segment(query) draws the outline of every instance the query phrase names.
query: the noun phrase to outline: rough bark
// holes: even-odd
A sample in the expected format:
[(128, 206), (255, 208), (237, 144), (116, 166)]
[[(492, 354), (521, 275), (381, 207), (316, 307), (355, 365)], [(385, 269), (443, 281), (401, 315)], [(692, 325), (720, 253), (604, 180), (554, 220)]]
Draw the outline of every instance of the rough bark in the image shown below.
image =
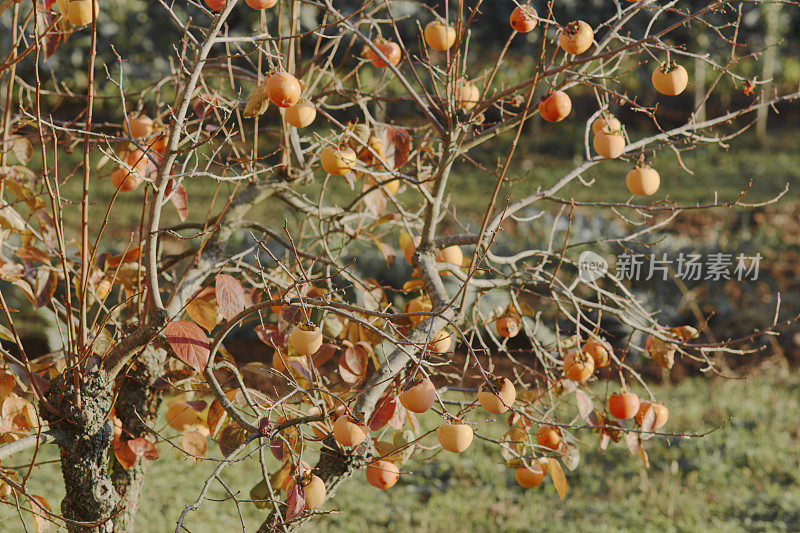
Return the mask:
[[(136, 365), (121, 378), (119, 385), (120, 389), (115, 406), (115, 413), (122, 423), (122, 441), (145, 436), (149, 433), (148, 428), (154, 425), (162, 399), (161, 391), (153, 387), (153, 383), (161, 374), (167, 355), (164, 350), (147, 347), (137, 361)], [(125, 469), (117, 463), (111, 476), (114, 487), (121, 498), (122, 511), (114, 517), (114, 531), (118, 533), (134, 531), (134, 522), (145, 477), (148, 461), (138, 459), (130, 469)]]
[(112, 533), (114, 523), (109, 519), (118, 507), (120, 499), (108, 474), (108, 454), (113, 434), (113, 428), (107, 416), (113, 399), (112, 392), (108, 386), (103, 372), (91, 373), (82, 376), (80, 383), (81, 408), (75, 403), (76, 394), (72, 370), (61, 375), (52, 385), (46, 394), (49, 402), (61, 411), (60, 416), (43, 409), (42, 416), (49, 421), (52, 428), (62, 432), (64, 439), (59, 442), (62, 471), (65, 487), (65, 495), (61, 503), (61, 512), (67, 520), (67, 532)]

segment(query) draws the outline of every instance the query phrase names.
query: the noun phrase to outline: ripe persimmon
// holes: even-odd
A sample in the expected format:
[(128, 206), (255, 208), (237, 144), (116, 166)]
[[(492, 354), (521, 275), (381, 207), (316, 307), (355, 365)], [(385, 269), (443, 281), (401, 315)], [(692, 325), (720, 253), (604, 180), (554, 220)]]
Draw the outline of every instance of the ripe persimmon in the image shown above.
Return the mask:
[(437, 432), (438, 440), (443, 449), (455, 453), (460, 453), (466, 450), (470, 445), (473, 439), (473, 430), (468, 424), (458, 421), (444, 422), (439, 428)]
[(398, 466), (390, 461), (382, 460), (378, 460), (368, 465), (366, 469), (366, 478), (369, 484), (382, 490), (388, 489), (395, 485), (399, 478), (400, 471)]
[(526, 33), (531, 31), (537, 26), (537, 14), (535, 10), (532, 6), (524, 5), (526, 6), (517, 6), (512, 12), (510, 16), (510, 26), (516, 31), (520, 33)]
[(543, 426), (536, 432), (536, 441), (538, 445), (554, 450), (558, 450), (563, 440), (559, 429), (553, 426)]
[(601, 368), (609, 365), (610, 361), (610, 357), (613, 352), (613, 348), (607, 341), (590, 338), (582, 345), (582, 351), (590, 356), (593, 360), (595, 368)]
[[(462, 250), (459, 246), (454, 245), (443, 248), (436, 253), (435, 259), (437, 262), (448, 263), (456, 266), (457, 267), (462, 267), (464, 258)], [(440, 274), (445, 275), (449, 275), (449, 271), (440, 271)]]
[(558, 122), (564, 119), (570, 114), (572, 107), (571, 100), (567, 94), (562, 91), (555, 91), (543, 98), (540, 102), (538, 107), (541, 117), (545, 120), (551, 122)]
[(143, 151), (135, 149), (127, 154), (126, 161), (128, 168), (120, 167), (113, 171), (110, 177), (113, 185), (121, 192), (127, 192), (135, 189), (143, 182), (142, 177), (146, 175), (148, 166), (148, 161)]
[(413, 383), (400, 394), (399, 398), (402, 405), (407, 409), (415, 413), (423, 413), (430, 409), (436, 398), (436, 394), (435, 387), (429, 378), (423, 378)]
[(334, 438), (341, 446), (356, 446), (362, 443), (366, 438), (367, 432), (364, 426), (349, 418), (347, 414), (343, 414), (337, 418), (334, 424)]
[(573, 55), (577, 55), (582, 53), (589, 49), (592, 43), (594, 36), (591, 26), (585, 22), (580, 20), (571, 22), (564, 27), (559, 34), (558, 40), (560, 47), (566, 52)]
[(226, 4), (227, 0), (204, 0), (204, 2), (208, 8), (212, 11), (221, 11)]
[(270, 8), (276, 5), (277, 0), (245, 0), (246, 4), (253, 9), (260, 10)]
[(581, 382), (587, 380), (593, 373), (595, 368), (594, 361), (592, 357), (577, 350), (573, 350), (564, 357), (563, 364), (563, 369), (566, 377), (571, 380), (577, 382)]
[[(314, 474), (306, 473), (301, 476), (300, 482), (303, 489), (305, 498), (304, 509), (311, 510), (320, 506), (323, 502), (326, 496), (326, 487), (321, 478)], [(295, 480), (291, 479), (287, 485), (287, 490), (295, 484)]]
[(271, 102), (280, 107), (286, 108), (292, 106), (298, 102), (301, 96), (302, 88), (300, 83), (294, 75), (282, 71), (271, 75), (265, 82), (268, 96)]
[(325, 171), (332, 175), (336, 175), (340, 176), (346, 174), (354, 169), (357, 161), (356, 153), (352, 149), (347, 147), (337, 148), (325, 147), (322, 151), (320, 158), (321, 165)]
[(113, 185), (122, 192), (125, 192), (133, 190), (137, 188), (141, 182), (141, 179), (131, 174), (127, 169), (121, 167), (116, 169), (111, 173), (110, 178)]
[(611, 132), (616, 131), (621, 131), (622, 125), (620, 121), (613, 115), (609, 114), (605, 114), (597, 118), (592, 124), (592, 133), (595, 135), (602, 131), (607, 131)]
[(444, 354), (450, 350), (452, 343), (452, 337), (450, 333), (443, 329), (433, 335), (428, 344), (428, 351), (437, 354)]
[(669, 417), (669, 413), (667, 408), (663, 403), (645, 401), (641, 401), (639, 409), (635, 417), (636, 422), (640, 425), (642, 425), (645, 415), (649, 409), (653, 410), (655, 417), (652, 429), (655, 430), (664, 426), (667, 422)]
[(323, 344), (323, 335), (320, 327), (308, 324), (298, 324), (293, 328), (288, 337), (289, 344), (296, 352), (302, 356), (310, 356), (317, 352)]
[(480, 91), (476, 85), (465, 79), (461, 78), (456, 81), (454, 88), (454, 100), (457, 109), (469, 110), (473, 108), (477, 105), (480, 95)]
[(493, 378), (489, 383), (483, 382), (480, 387), (477, 394), (479, 402), (485, 411), (495, 414), (500, 414), (508, 410), (512, 405), (516, 398), (516, 391), (512, 382), (505, 377)]
[(129, 114), (123, 124), (123, 129), (131, 138), (135, 139), (147, 137), (152, 133), (153, 127), (153, 121), (146, 115), (141, 115), (137, 116), (133, 114)]
[(516, 469), (515, 476), (517, 482), (520, 486), (528, 488), (537, 486), (541, 484), (547, 472), (547, 468), (544, 463), (535, 460), (530, 467), (524, 466), (519, 467)]
[[(374, 40), (373, 44), (389, 61), (393, 65), (397, 65), (402, 57), (402, 51), (399, 44), (381, 37)], [(370, 62), (373, 67), (380, 68), (387, 68), (387, 63), (381, 59), (370, 46), (365, 45), (361, 53), (362, 58)]]
[(604, 158), (617, 158), (624, 152), (626, 143), (624, 137), (620, 131), (610, 132), (601, 131), (594, 136), (593, 143), (593, 147), (598, 154)]
[(656, 170), (648, 166), (637, 166), (627, 173), (626, 178), (626, 184), (629, 191), (635, 195), (652, 195), (657, 191), (660, 185), (660, 176)]
[(651, 79), (654, 88), (661, 94), (672, 96), (679, 95), (684, 91), (688, 84), (688, 74), (686, 70), (683, 66), (677, 65), (674, 61), (669, 64), (665, 64), (658, 67), (653, 73)]
[(424, 38), (426, 43), (432, 48), (439, 51), (444, 51), (452, 47), (456, 39), (456, 30), (452, 27), (438, 21), (432, 21), (426, 25), (424, 32)]
[[(421, 295), (410, 300), (405, 307), (405, 312), (408, 313), (431, 312), (433, 307), (429, 297), (425, 295)], [(428, 316), (424, 315), (418, 315), (416, 316), (410, 316), (409, 321), (415, 326), (422, 322)]]
[(284, 113), (284, 117), (289, 124), (297, 128), (303, 128), (313, 123), (316, 116), (316, 108), (311, 102), (303, 101), (286, 108)]
[(621, 420), (633, 418), (639, 410), (640, 406), (640, 400), (636, 394), (628, 392), (629, 393), (615, 393), (610, 396), (607, 401), (609, 413), (616, 418)]
[(519, 333), (521, 326), (521, 320), (518, 316), (511, 314), (502, 316), (495, 321), (495, 329), (499, 336), (505, 338), (513, 338)]

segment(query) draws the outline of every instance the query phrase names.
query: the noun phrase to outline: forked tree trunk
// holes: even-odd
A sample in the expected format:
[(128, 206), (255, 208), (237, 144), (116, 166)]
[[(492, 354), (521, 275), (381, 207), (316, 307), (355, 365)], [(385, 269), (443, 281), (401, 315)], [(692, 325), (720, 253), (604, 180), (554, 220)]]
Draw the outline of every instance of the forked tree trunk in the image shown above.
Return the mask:
[[(153, 387), (153, 383), (160, 375), (167, 355), (164, 350), (148, 347), (137, 359), (136, 365), (121, 378), (120, 391), (115, 406), (115, 413), (122, 423), (122, 441), (149, 435), (148, 427), (153, 426), (157, 417), (162, 397), (160, 390)], [(138, 459), (130, 469), (125, 469), (116, 464), (111, 477), (115, 488), (121, 499), (121, 505), (125, 508), (114, 519), (114, 533), (126, 533), (135, 531), (134, 524), (146, 472), (149, 461)]]
[(89, 373), (81, 377), (81, 406), (77, 406), (72, 370), (61, 375), (52, 385), (46, 394), (49, 402), (60, 410), (60, 416), (43, 409), (42, 416), (49, 421), (52, 428), (61, 431), (64, 437), (59, 443), (62, 473), (66, 493), (61, 503), (61, 512), (67, 520), (67, 532), (81, 532), (112, 533), (114, 523), (109, 519), (118, 507), (120, 499), (108, 474), (108, 454), (113, 435), (113, 429), (108, 417), (113, 397), (102, 372)]

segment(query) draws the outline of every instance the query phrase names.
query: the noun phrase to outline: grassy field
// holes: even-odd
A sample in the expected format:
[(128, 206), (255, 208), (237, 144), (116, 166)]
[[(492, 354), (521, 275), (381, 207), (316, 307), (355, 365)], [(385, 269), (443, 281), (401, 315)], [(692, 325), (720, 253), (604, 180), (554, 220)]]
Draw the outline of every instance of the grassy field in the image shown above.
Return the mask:
[[(796, 423), (800, 405), (800, 376), (769, 371), (741, 380), (706, 380), (697, 378), (656, 389), (656, 396), (670, 407), (671, 417), (667, 429), (677, 432), (704, 432), (730, 419), (729, 423), (704, 438), (653, 440), (646, 443), (652, 467), (648, 470), (619, 443), (602, 454), (596, 453), (596, 436), (583, 432), (582, 462), (576, 471), (567, 473), (570, 491), (562, 503), (549, 480), (536, 489), (521, 489), (514, 483), (512, 471), (503, 467), (497, 448), (478, 440), (461, 456), (426, 451), (427, 460), (411, 461), (396, 487), (383, 493), (367, 485), (361, 474), (349, 481), (323, 509), (333, 512), (307, 527), (307, 531), (353, 532), (382, 530), (390, 532), (549, 531), (796, 531), (800, 522), (800, 429)], [(170, 446), (159, 444), (161, 459), (153, 463), (137, 523), (139, 531), (162, 532), (172, 531), (181, 509), (196, 499), (202, 484), (213, 468), (212, 463), (189, 464), (177, 459)], [(233, 502), (205, 501), (200, 510), (189, 514), (186, 523), (189, 530), (198, 533), (242, 530)], [(244, 499), (259, 475), (257, 462), (251, 460), (228, 467), (221, 478)], [(52, 462), (33, 475), (29, 486), (34, 493), (45, 495), (56, 509), (60, 500), (60, 478)], [(21, 531), (13, 508), (4, 507), (0, 516), (0, 531)], [(248, 503), (240, 504), (248, 531), (254, 530), (264, 514)], [(485, 435), (500, 437), (505, 429), (498, 421), (480, 428)], [(226, 493), (216, 482), (208, 495), (214, 499), (226, 499)], [(220, 456), (213, 445), (212, 456)]]
[[(682, 154), (683, 164), (695, 174), (685, 172), (672, 150), (663, 150), (652, 163), (661, 174), (661, 188), (652, 200), (668, 198), (684, 205), (713, 202), (716, 194), (721, 202), (734, 200), (752, 179), (752, 190), (746, 201), (765, 200), (783, 190), (786, 183), (800, 183), (800, 156), (796, 149), (800, 134), (793, 130), (771, 136), (767, 147), (760, 146), (751, 134), (733, 140), (728, 150), (712, 144)], [(500, 196), (501, 201), (516, 199), (551, 185), (582, 161), (583, 145), (582, 134), (576, 125), (559, 127), (565, 130), (554, 136), (555, 126), (546, 125), (524, 137), (508, 176), (508, 184)], [(559, 194), (562, 198), (580, 201), (602, 201), (625, 202), (630, 196), (625, 186), (625, 175), (633, 164), (626, 161), (604, 161), (586, 172), (583, 179), (596, 182), (589, 188), (575, 181)], [(452, 177), (452, 203), (461, 215), (478, 222), (495, 183), (494, 179), (462, 161), (455, 165)], [(121, 194), (117, 197), (110, 222), (105, 232), (105, 244), (123, 250), (138, 228), (142, 215), (143, 186), (133, 192)], [(188, 191), (190, 219), (196, 221), (219, 212), (237, 184), (230, 182), (218, 184), (212, 180), (187, 178), (184, 183)], [(91, 189), (91, 234), (96, 235), (115, 190), (107, 177), (113, 166), (109, 165), (97, 173)], [(293, 217), (279, 200), (269, 199), (252, 211), (252, 220), (281, 225), (284, 217)], [(347, 206), (358, 191), (351, 191), (342, 179), (332, 178), (328, 182), (327, 203), (336, 202)], [(498, 156), (497, 148), (507, 146), (508, 140), (503, 139), (471, 155), (482, 164), (492, 168)], [(80, 176), (73, 176), (62, 185), (63, 196), (77, 202), (80, 196)], [(315, 181), (298, 187), (313, 198), (318, 194), (323, 178), (323, 171), (318, 171)], [(66, 226), (78, 228), (80, 209), (65, 209)], [(162, 221), (165, 226), (179, 222), (176, 211), (167, 205)], [(60, 168), (70, 168), (80, 155), (77, 151), (59, 162)], [(414, 191), (401, 192), (399, 198), (413, 206), (418, 200)], [(31, 166), (40, 164), (35, 157)]]

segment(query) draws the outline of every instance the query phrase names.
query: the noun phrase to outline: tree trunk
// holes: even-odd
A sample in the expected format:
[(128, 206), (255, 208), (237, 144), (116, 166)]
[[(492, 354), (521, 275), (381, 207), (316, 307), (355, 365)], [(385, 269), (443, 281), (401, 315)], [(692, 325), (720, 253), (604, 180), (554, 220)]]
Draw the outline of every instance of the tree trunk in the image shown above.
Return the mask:
[[(153, 383), (160, 376), (167, 355), (164, 350), (147, 347), (137, 359), (136, 366), (120, 379), (120, 391), (115, 406), (115, 413), (122, 423), (122, 441), (145, 436), (149, 433), (148, 427), (153, 426), (157, 417), (162, 397), (160, 390), (153, 387)], [(138, 458), (132, 467), (127, 470), (117, 463), (111, 476), (114, 487), (121, 498), (121, 505), (125, 508), (114, 519), (114, 532), (119, 533), (134, 532), (134, 523), (148, 462)]]
[(108, 474), (108, 454), (113, 434), (113, 429), (108, 417), (113, 395), (103, 372), (88, 373), (81, 377), (80, 393), (81, 405), (77, 405), (74, 384), (73, 371), (67, 371), (57, 379), (46, 393), (49, 402), (62, 412), (57, 416), (42, 408), (42, 416), (49, 421), (53, 429), (63, 432), (64, 440), (59, 442), (62, 472), (65, 488), (65, 495), (61, 503), (61, 512), (67, 520), (67, 531), (71, 533), (112, 533), (113, 523), (110, 518), (119, 505), (120, 499)]

